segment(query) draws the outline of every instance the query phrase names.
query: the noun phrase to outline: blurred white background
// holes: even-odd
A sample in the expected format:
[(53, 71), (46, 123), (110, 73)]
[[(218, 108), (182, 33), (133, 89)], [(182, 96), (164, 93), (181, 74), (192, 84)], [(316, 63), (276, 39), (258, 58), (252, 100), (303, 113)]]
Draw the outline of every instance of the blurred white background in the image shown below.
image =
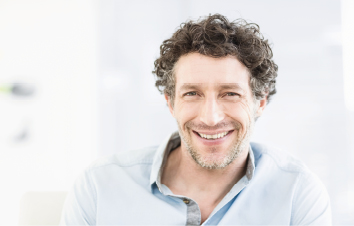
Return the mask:
[(0, 224), (18, 224), (20, 199), (27, 191), (65, 191), (69, 189), (77, 175), (92, 161), (101, 156), (158, 144), (171, 132), (178, 128), (170, 114), (163, 98), (154, 86), (153, 63), (158, 56), (160, 43), (171, 35), (182, 22), (212, 13), (220, 13), (233, 20), (241, 17), (249, 21), (259, 24), (262, 32), (273, 44), (274, 61), (279, 65), (278, 92), (256, 124), (256, 130), (252, 140), (281, 148), (304, 161), (321, 179), (326, 186), (331, 198), (334, 224), (354, 224), (354, 168), (351, 163), (354, 159), (354, 63), (354, 47), (351, 41), (354, 37), (354, 5), (352, 0), (294, 0), (290, 1), (274, 0), (223, 0), (219, 1), (201, 0), (134, 0), (128, 1), (106, 0), (0, 0)]

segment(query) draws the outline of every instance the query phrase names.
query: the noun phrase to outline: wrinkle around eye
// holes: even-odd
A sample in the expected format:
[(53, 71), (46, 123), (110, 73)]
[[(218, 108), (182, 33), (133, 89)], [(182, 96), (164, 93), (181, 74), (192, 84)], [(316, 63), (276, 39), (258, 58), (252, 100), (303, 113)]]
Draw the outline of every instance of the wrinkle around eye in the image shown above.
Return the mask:
[(235, 95), (231, 95), (233, 96), (224, 95), (221, 99), (220, 97), (220, 101), (227, 103), (236, 103), (243, 102), (245, 100), (244, 96), (243, 96), (239, 94)]

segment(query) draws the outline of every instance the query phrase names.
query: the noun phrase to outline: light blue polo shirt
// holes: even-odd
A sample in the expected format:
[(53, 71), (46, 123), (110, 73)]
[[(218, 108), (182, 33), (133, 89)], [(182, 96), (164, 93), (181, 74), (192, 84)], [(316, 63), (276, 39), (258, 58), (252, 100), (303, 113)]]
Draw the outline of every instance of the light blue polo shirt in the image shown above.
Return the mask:
[[(69, 193), (64, 207), (61, 221), (61, 225), (201, 225), (201, 216), (199, 206), (192, 198), (173, 194), (169, 188), (160, 182), (163, 167), (169, 153), (180, 145), (181, 141), (177, 131), (171, 135), (158, 147), (148, 148), (136, 151), (122, 152), (110, 157), (103, 158), (93, 163), (76, 181), (73, 188)], [(251, 143), (248, 160), (246, 174), (235, 184), (202, 225), (331, 225), (331, 213), (329, 197), (325, 188), (319, 180), (303, 163), (283, 152), (271, 149), (256, 143)]]

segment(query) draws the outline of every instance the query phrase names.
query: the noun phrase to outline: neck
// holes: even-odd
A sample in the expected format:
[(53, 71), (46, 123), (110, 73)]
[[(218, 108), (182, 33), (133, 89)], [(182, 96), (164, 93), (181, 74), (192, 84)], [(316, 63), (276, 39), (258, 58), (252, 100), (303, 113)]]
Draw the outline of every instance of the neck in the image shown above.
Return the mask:
[(237, 181), (241, 179), (245, 175), (247, 163), (248, 149), (242, 151), (240, 155), (229, 165), (221, 169), (212, 169), (204, 168), (197, 164), (187, 151), (182, 142), (182, 145), (173, 151), (169, 155), (162, 175), (161, 182), (170, 188), (174, 194), (183, 195), (192, 198), (193, 194), (200, 194), (201, 192), (212, 193), (215, 197), (216, 200), (222, 199)]

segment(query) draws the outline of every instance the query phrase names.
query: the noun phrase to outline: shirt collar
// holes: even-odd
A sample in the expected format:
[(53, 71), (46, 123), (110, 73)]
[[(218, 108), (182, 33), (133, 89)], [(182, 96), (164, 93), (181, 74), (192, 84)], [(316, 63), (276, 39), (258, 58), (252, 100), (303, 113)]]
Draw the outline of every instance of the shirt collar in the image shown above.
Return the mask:
[(150, 185), (152, 185), (156, 182), (160, 183), (160, 176), (161, 170), (163, 167), (169, 154), (171, 151), (179, 146), (181, 141), (180, 140), (179, 134), (178, 130), (167, 137), (158, 148), (155, 154), (152, 166), (150, 178)]
[[(178, 147), (180, 145), (181, 141), (178, 130), (167, 137), (158, 148), (155, 154), (152, 166), (150, 177), (150, 183), (151, 187), (154, 183), (160, 184), (161, 175), (162, 171), (161, 169), (163, 168), (167, 158), (171, 151)], [(250, 181), (253, 177), (255, 169), (255, 164), (254, 155), (250, 144), (249, 147), (249, 155), (247, 165), (246, 178), (247, 176), (248, 181)]]

